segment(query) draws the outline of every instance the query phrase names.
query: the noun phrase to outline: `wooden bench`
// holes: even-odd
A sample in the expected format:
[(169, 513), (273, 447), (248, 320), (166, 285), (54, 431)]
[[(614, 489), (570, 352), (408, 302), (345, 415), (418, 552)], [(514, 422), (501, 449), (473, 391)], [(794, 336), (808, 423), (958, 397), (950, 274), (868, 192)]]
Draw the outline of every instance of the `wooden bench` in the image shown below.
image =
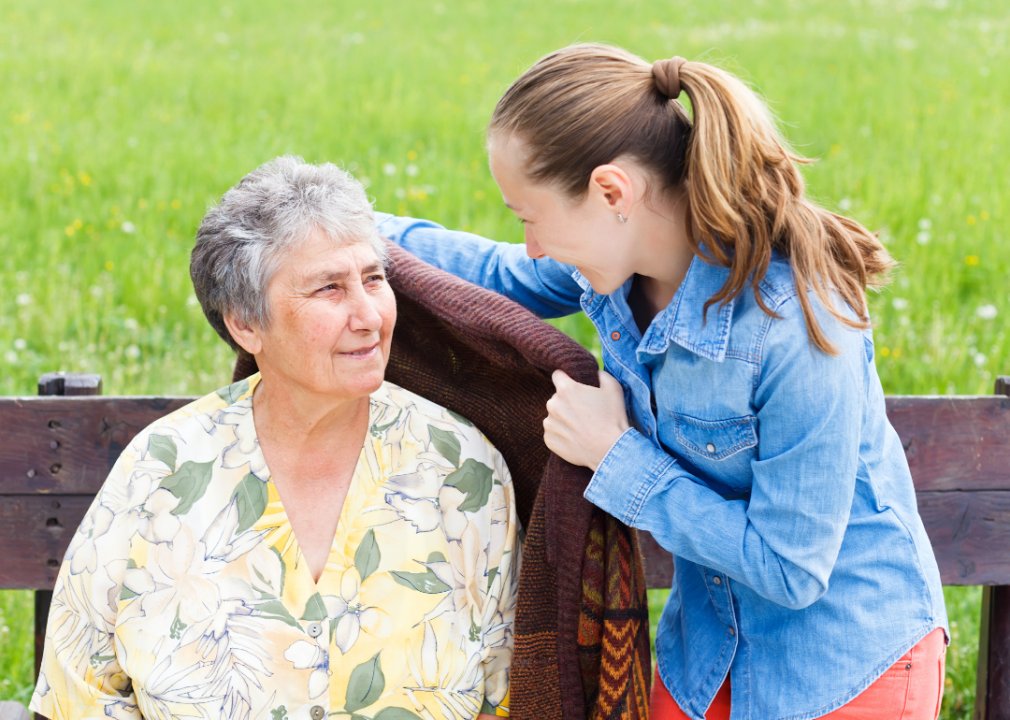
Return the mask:
[[(995, 396), (887, 397), (888, 416), (901, 438), (915, 482), (920, 513), (934, 548), (943, 581), (947, 585), (983, 585), (983, 593), (975, 718), (981, 720), (1005, 719), (1010, 711), (1010, 377), (998, 378)], [(166, 397), (102, 397), (100, 376), (48, 373), (39, 380), (39, 397), (0, 398), (0, 574), (0, 588), (35, 590), (35, 646), (37, 675), (53, 584), (71, 537), (120, 452), (140, 430), (154, 420), (188, 403), (192, 398)], [(650, 588), (669, 588), (674, 566), (669, 555), (646, 533), (641, 534)]]

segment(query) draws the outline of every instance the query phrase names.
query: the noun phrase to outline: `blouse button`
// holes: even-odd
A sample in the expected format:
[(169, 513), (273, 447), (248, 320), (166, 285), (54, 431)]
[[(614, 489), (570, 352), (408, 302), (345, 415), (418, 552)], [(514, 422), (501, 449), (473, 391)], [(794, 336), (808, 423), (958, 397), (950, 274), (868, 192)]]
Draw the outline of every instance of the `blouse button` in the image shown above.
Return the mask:
[(729, 630), (729, 632), (731, 636), (735, 636), (736, 635), (736, 631), (734, 627), (730, 627)]
[(611, 336), (612, 340), (616, 341), (620, 340), (621, 336), (621, 333), (617, 331), (612, 331)]
[(722, 584), (722, 580), (720, 576), (714, 576), (713, 581), (714, 584), (718, 586)]
[(318, 705), (316, 705), (311, 707), (310, 712), (310, 716), (312, 720), (322, 720), (326, 714), (324, 708)]
[(716, 446), (712, 443), (708, 443), (706, 447), (707, 451), (710, 453), (715, 453), (716, 451)]
[(307, 627), (307, 631), (310, 636), (314, 638), (319, 637), (322, 633), (322, 625), (318, 622), (311, 622)]

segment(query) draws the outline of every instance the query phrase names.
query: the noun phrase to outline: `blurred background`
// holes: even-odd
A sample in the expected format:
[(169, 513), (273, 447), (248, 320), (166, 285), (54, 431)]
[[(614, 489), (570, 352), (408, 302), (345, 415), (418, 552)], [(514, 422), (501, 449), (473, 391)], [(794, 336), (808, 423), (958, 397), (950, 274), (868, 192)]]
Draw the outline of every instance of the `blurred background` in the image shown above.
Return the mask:
[[(502, 240), (521, 242), (521, 228), (501, 202), (483, 150), (483, 127), (502, 90), (541, 55), (578, 40), (614, 42), (652, 61), (677, 54), (732, 69), (766, 97), (798, 152), (819, 161), (805, 170), (811, 194), (828, 208), (850, 215), (879, 233), (901, 265), (890, 288), (872, 296), (879, 374), (891, 394), (991, 394), (995, 374), (1010, 374), (1008, 239), (1010, 10), (1004, 0), (729, 0), (705, 3), (646, 0), (376, 1), (303, 4), (275, 1), (0, 2), (0, 394), (33, 395), (39, 374), (54, 370), (101, 373), (106, 394), (205, 394), (229, 382), (232, 355), (205, 322), (188, 280), (188, 257), (196, 228), (206, 209), (244, 174), (281, 153), (340, 163), (363, 181), (379, 210), (428, 218)], [(969, 718), (973, 702), (980, 594), (977, 588), (946, 588), (952, 634), (943, 718)], [(0, 700), (29, 701), (32, 682), (32, 605), (28, 592), (0, 592)], [(593, 330), (583, 316), (556, 323), (597, 353)], [(658, 613), (664, 592), (651, 590), (651, 606)]]

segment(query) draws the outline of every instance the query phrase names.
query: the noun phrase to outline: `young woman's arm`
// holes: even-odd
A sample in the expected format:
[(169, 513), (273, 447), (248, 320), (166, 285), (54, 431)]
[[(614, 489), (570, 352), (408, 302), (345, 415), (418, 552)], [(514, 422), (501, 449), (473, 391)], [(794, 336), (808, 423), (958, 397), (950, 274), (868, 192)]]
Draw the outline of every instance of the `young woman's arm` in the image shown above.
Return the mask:
[(763, 342), (763, 359), (755, 395), (759, 442), (757, 458), (752, 463), (753, 481), (750, 499), (728, 500), (700, 483), (673, 458), (633, 429), (626, 430), (601, 461), (586, 492), (587, 499), (632, 526), (650, 531), (662, 547), (679, 556), (741, 582), (763, 597), (793, 610), (809, 606), (825, 593), (846, 530), (856, 482), (860, 433), (868, 384), (864, 333), (844, 328), (817, 302), (817, 321), (842, 353), (834, 358), (810, 346), (803, 334), (803, 315), (795, 297), (776, 310), (785, 319), (772, 321)]
[(576, 268), (548, 258), (534, 260), (527, 255), (524, 246), (492, 241), (470, 233), (448, 230), (434, 222), (404, 217), (399, 217), (376, 212), (376, 220), (379, 233), (423, 260), (452, 274), (508, 297), (543, 318), (566, 316), (581, 311), (580, 300), (584, 290), (573, 277)]

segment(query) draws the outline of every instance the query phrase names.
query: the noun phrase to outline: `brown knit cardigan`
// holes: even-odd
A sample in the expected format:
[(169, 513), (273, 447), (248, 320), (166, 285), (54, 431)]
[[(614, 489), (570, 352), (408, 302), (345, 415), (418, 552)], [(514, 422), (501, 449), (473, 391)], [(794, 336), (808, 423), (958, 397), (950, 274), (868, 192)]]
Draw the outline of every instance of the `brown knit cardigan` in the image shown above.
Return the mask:
[[(590, 470), (569, 464), (550, 452), (542, 442), (545, 405), (555, 390), (549, 375), (558, 367), (580, 383), (598, 385), (596, 360), (573, 340), (508, 299), (440, 271), (390, 243), (390, 280), (397, 297), (398, 315), (386, 377), (389, 381), (439, 404), (473, 421), (503, 455), (513, 477), (519, 518), (526, 532), (520, 577), (510, 687), (511, 715), (524, 720), (647, 719), (651, 672), (647, 604), (643, 565), (635, 531), (586, 501), (582, 494), (591, 476)], [(237, 381), (257, 371), (254, 358), (246, 355), (238, 358), (233, 375)]]

